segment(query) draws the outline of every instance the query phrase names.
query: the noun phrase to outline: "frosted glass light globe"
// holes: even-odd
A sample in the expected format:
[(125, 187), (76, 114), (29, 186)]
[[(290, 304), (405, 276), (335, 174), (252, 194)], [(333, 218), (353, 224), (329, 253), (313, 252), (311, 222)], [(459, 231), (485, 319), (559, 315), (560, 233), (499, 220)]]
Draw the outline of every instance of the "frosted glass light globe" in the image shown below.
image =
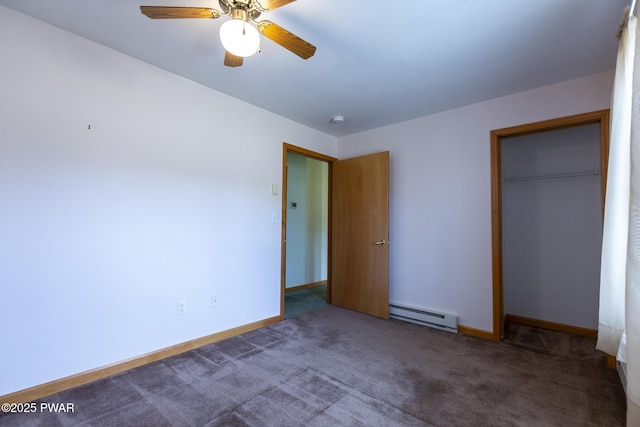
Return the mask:
[(241, 57), (247, 57), (253, 55), (258, 51), (260, 43), (260, 38), (258, 30), (251, 24), (241, 19), (233, 19), (223, 23), (220, 29), (220, 39), (225, 49), (232, 54)]

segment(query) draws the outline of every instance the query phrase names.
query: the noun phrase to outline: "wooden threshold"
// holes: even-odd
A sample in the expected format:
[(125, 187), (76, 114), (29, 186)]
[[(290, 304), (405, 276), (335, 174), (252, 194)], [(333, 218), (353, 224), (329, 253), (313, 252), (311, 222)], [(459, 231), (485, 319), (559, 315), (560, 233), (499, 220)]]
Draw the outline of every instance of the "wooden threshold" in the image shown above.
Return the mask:
[(597, 338), (597, 330), (591, 329), (570, 325), (547, 321), (530, 318), (516, 315), (506, 314), (505, 317), (505, 324), (512, 323), (535, 327), (578, 335), (588, 337)]
[(295, 292), (296, 291), (309, 288), (325, 285), (327, 284), (327, 280), (322, 280), (324, 281), (320, 281), (306, 284), (292, 287), (288, 288), (285, 288), (285, 293)]
[(0, 403), (24, 403), (101, 379), (138, 367), (210, 344), (270, 325), (280, 321), (280, 315), (262, 320), (188, 341), (123, 361), (102, 367), (83, 372), (11, 393), (0, 397)]
[(458, 332), (462, 334), (477, 337), (494, 341), (499, 341), (492, 332), (478, 329), (461, 325), (458, 325)]

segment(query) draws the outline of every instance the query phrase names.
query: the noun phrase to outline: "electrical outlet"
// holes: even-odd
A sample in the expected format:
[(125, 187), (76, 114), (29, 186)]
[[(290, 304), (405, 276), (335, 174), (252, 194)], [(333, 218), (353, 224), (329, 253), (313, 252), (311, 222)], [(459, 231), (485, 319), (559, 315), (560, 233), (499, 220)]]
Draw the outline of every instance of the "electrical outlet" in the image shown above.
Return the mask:
[(216, 296), (211, 296), (211, 308), (217, 308), (218, 304), (218, 297)]
[(179, 300), (177, 303), (177, 314), (178, 316), (182, 316), (186, 314), (187, 310), (186, 304), (186, 300)]

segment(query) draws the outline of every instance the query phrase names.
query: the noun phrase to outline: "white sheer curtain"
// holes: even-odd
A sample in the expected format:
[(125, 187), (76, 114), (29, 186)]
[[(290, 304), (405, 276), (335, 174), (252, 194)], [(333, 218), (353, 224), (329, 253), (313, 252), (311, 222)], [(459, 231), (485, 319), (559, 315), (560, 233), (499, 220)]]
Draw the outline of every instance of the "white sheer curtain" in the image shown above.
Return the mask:
[(628, 16), (628, 20), (622, 31), (618, 53), (612, 103), (610, 153), (607, 180), (601, 268), (599, 327), (597, 348), (611, 355), (616, 355), (619, 361), (627, 364), (627, 426), (640, 426), (640, 53), (636, 53), (637, 21), (633, 13), (635, 1)]
[(627, 426), (640, 426), (640, 44), (635, 43), (635, 54), (632, 99), (631, 132), (631, 164), (628, 257), (626, 284), (625, 331), (622, 338), (621, 352), (627, 365), (627, 391), (628, 399)]

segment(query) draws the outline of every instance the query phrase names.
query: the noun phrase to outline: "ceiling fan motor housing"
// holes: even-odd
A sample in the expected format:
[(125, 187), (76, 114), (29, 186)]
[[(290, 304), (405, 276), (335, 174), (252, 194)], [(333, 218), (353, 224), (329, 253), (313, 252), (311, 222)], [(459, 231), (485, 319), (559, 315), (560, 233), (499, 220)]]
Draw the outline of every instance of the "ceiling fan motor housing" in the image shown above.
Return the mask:
[(247, 16), (245, 20), (254, 20), (259, 17), (262, 11), (265, 11), (259, 3), (252, 0), (218, 0), (220, 7), (224, 14), (228, 14), (233, 18), (235, 18), (234, 13), (235, 10), (241, 10), (246, 12)]

